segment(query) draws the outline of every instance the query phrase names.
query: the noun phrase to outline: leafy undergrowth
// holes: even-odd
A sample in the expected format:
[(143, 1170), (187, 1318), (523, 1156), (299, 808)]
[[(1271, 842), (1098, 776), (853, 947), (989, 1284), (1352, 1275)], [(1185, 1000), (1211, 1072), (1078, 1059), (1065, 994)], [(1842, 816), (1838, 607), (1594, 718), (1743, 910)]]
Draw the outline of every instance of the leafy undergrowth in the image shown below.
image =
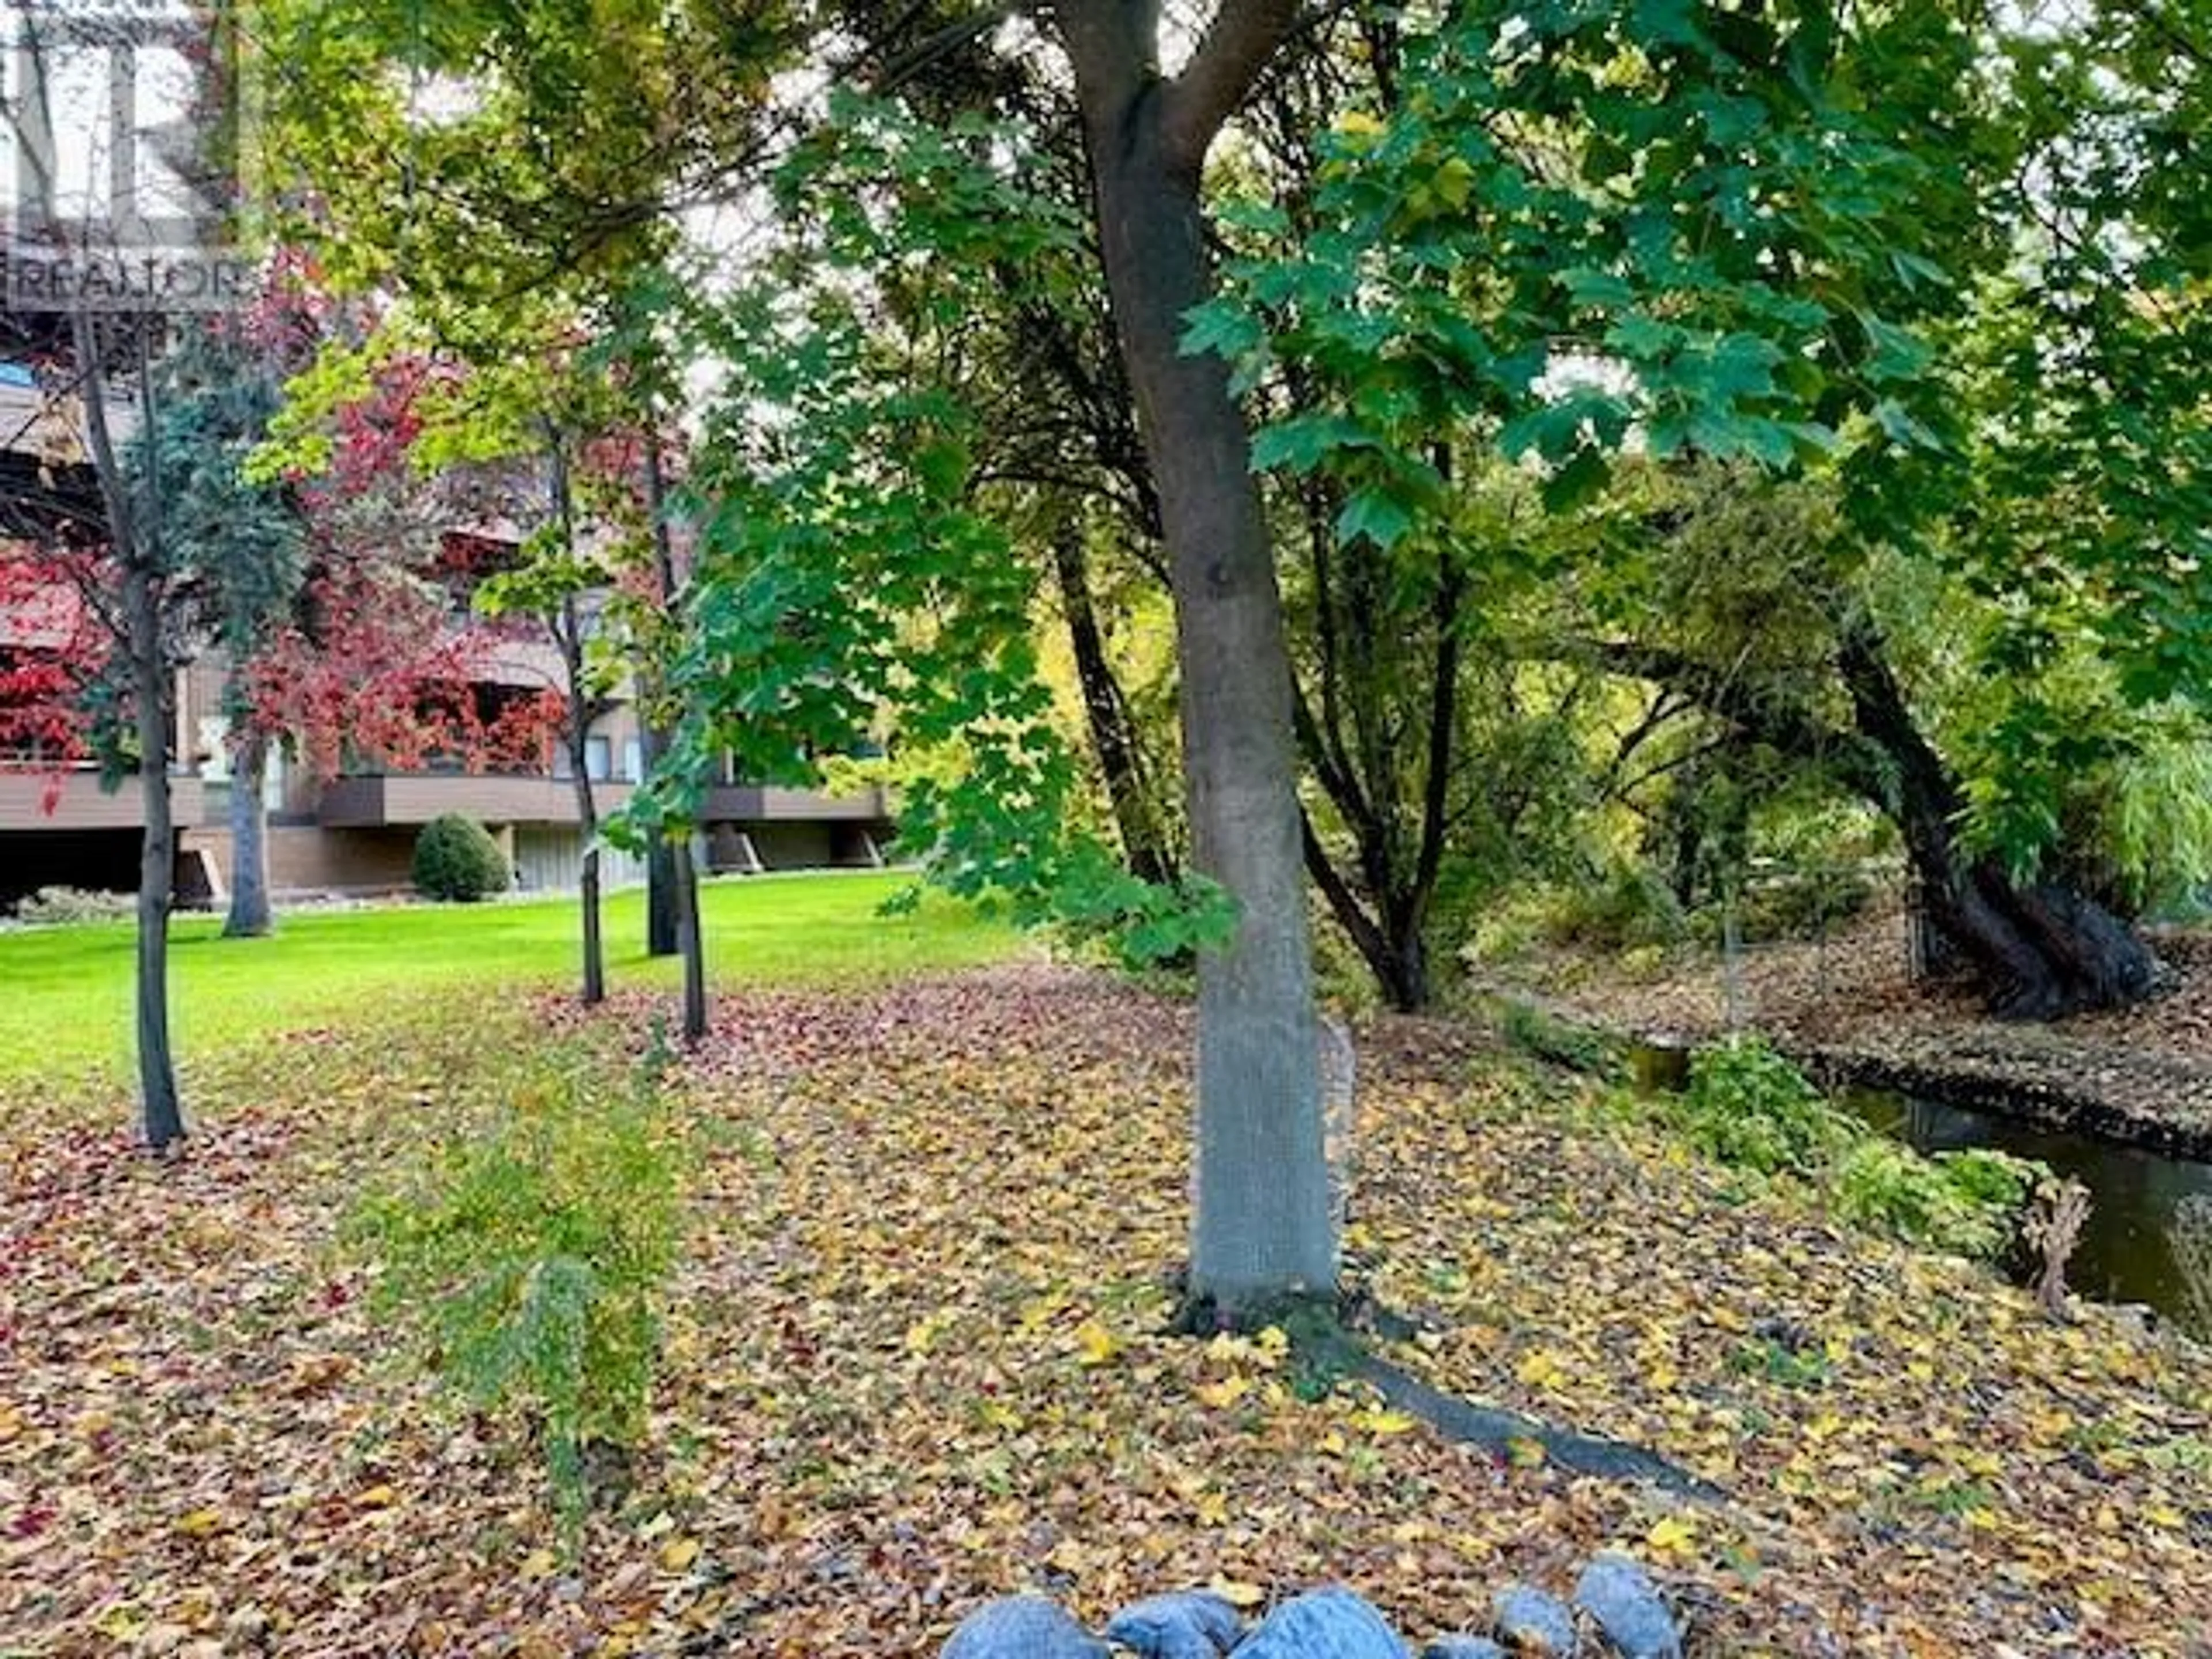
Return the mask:
[[(1889, 1062), (2001, 1090), (2045, 1089), (2100, 1103), (2124, 1118), (2162, 1128), (2190, 1147), (2212, 1148), (2212, 930), (2201, 924), (2160, 933), (2154, 945), (2176, 978), (2172, 993), (2130, 1006), (2041, 1025), (1993, 1018), (1968, 984), (1917, 981), (1911, 976), (1905, 920), (1896, 902), (1878, 903), (1828, 940), (1755, 942), (1737, 968), (1741, 1020), (1793, 1052)], [(1672, 960), (1657, 974), (1583, 955), (1554, 952), (1533, 956), (1496, 972), (1498, 985), (1538, 990), (1561, 1006), (1609, 1026), (1682, 1041), (1711, 1041), (1730, 1029), (1726, 966), (1711, 951)]]
[[(1327, 1579), (1352, 1582), (1417, 1633), (1475, 1623), (1507, 1575), (1558, 1584), (1597, 1546), (1621, 1544), (1652, 1564), (1694, 1610), (1698, 1653), (2190, 1655), (2212, 1638), (2212, 1364), (2096, 1311), (2061, 1328), (1983, 1273), (1841, 1231), (1787, 1183), (1753, 1192), (1573, 1082), (1518, 1071), (1439, 1027), (1394, 1024), (1368, 1034), (1356, 1256), (1379, 1299), (1428, 1327), (1392, 1357), (1453, 1390), (1655, 1446), (1729, 1492), (1707, 1509), (1450, 1444), (1354, 1389), (1316, 1384), (1268, 1341), (1197, 1343), (1159, 1336), (1185, 1215), (1188, 1011), (1096, 978), (1028, 967), (865, 994), (733, 997), (682, 1097), (704, 1164), (647, 1452), (565, 1560), (522, 1432), (460, 1415), (389, 1360), (337, 1221), (372, 1173), (564, 1018), (494, 1004), (282, 1045), (199, 1079), (216, 1121), (173, 1167), (128, 1156), (121, 1133), (19, 1122), (0, 1158), (0, 1652), (927, 1654), (975, 1599), (1026, 1585), (1097, 1615), (1136, 1592), (1216, 1580), (1248, 1601)], [(580, 1029), (606, 1051), (645, 1042), (643, 1006)]]

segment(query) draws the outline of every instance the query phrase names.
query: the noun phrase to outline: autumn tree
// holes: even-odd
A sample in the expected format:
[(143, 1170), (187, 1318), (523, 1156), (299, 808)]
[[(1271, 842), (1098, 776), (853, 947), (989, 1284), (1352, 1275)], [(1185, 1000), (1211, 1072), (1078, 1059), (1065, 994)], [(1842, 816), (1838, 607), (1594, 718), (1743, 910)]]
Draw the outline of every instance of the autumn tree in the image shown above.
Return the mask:
[[(451, 407), (432, 443), (486, 461), (495, 451), (544, 464), (555, 497), (548, 525), (574, 520), (581, 458), (608, 432), (637, 428), (648, 365), (611, 362), (608, 342), (639, 338), (625, 310), (631, 292), (653, 277), (675, 241), (680, 207), (741, 186), (775, 125), (763, 117), (769, 71), (789, 52), (796, 26), (782, 4), (704, 7), (623, 4), (520, 21), (501, 6), (448, 6), (431, 26), (420, 9), (373, 0), (273, 0), (259, 8), (263, 40), (289, 65), (268, 123), (283, 148), (274, 169), (306, 185), (313, 204), (296, 228), (322, 250), (337, 283), (396, 297), (395, 318), (471, 376), (471, 394)], [(653, 847), (653, 916), (696, 916), (696, 878), (685, 848)], [(582, 625), (595, 600), (544, 592), (564, 653), (580, 668)], [(702, 946), (696, 923), (681, 934), (690, 1025), (703, 1021)], [(547, 542), (556, 587), (577, 562)], [(587, 942), (599, 935), (592, 881), (583, 902)], [(590, 700), (572, 672), (571, 712)], [(721, 76), (696, 74), (700, 61), (720, 63)], [(586, 874), (596, 867), (596, 846), (586, 846)], [(605, 393), (632, 403), (609, 412)]]

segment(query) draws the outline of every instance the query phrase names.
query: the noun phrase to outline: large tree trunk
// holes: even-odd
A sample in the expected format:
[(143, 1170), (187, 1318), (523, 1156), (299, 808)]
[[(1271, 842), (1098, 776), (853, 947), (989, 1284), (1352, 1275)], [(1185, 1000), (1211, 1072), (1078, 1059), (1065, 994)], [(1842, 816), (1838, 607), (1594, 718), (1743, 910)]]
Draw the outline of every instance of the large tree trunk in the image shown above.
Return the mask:
[(1052, 532), (1052, 554), (1087, 725), (1128, 870), (1142, 880), (1170, 885), (1178, 878), (1175, 860), (1158, 823), (1133, 722), (1105, 645), (1091, 592), (1084, 526), (1079, 514), (1065, 513)]
[(167, 664), (152, 580), (138, 559), (125, 562), (123, 597), (131, 651), (135, 716), (144, 822), (137, 912), (137, 1045), (144, 1140), (157, 1153), (183, 1140), (185, 1130), (175, 1076), (169, 1029), (167, 990), (168, 925), (173, 902), (176, 847), (168, 769), (170, 693)]
[(1237, 907), (1233, 937), (1200, 953), (1196, 1170), (1191, 1290), (1235, 1318), (1285, 1294), (1333, 1291), (1336, 1255), (1319, 1096), (1317, 1046), (1291, 728), (1291, 672), (1269, 537), (1249, 465), (1249, 434), (1220, 358), (1181, 351), (1185, 315), (1210, 292), (1199, 179), (1212, 133), (1291, 27), (1295, 5), (1255, 0), (1223, 10), (1188, 69), (1172, 83), (1158, 78), (1153, 9), (1115, 0), (1070, 1), (1057, 14), (1077, 73), (1103, 262), (1120, 339), (1162, 506), (1176, 614), (1182, 724), (1194, 865), (1225, 889)]
[(2162, 969), (2152, 951), (2130, 927), (2092, 900), (2061, 886), (2018, 884), (1994, 859), (1969, 859), (1957, 840), (1966, 800), (1948, 770), (1919, 731), (1873, 627), (1858, 621), (1844, 627), (1838, 659), (1859, 735), (1881, 753), (1891, 810), (1905, 840), (1927, 920), (1977, 973), (1995, 1012), (2011, 1018), (2043, 1019), (2139, 1000), (2158, 988)]
[(1614, 671), (1668, 685), (1754, 742), (1822, 767), (1894, 822), (1905, 843), (1925, 921), (1975, 976), (1993, 1013), (2009, 1018), (2045, 1019), (2137, 1001), (2159, 989), (2165, 970), (2148, 945), (2125, 922), (2086, 896), (2061, 885), (2018, 884), (1996, 859), (1970, 857), (1959, 838), (1966, 801), (1954, 775), (1921, 731), (1888, 662), (1884, 640), (1871, 621), (1859, 617), (1839, 619), (1836, 666), (1852, 707), (1852, 729), (1838, 732), (1790, 690), (1714, 667), (1672, 648), (1617, 642), (1596, 646), (1595, 657)]
[(232, 848), (230, 902), (223, 934), (230, 938), (259, 937), (270, 933), (272, 923), (267, 862), (265, 789), (269, 750), (268, 738), (257, 731), (240, 736), (234, 757), (228, 808)]

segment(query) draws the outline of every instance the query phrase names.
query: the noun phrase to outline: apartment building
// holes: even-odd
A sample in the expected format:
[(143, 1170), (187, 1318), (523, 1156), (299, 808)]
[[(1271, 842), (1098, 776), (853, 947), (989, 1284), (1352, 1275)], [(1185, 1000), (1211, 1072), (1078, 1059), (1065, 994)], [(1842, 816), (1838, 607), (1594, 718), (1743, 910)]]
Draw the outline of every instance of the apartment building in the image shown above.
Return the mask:
[[(331, 777), (273, 754), (265, 783), (270, 884), (277, 896), (371, 896), (406, 891), (415, 838), (424, 823), (451, 811), (482, 820), (506, 848), (523, 889), (560, 891), (577, 884), (584, 845), (568, 758), (562, 744), (548, 742), (536, 763), (501, 770), (462, 757), (405, 771), (350, 758)], [(63, 766), (27, 745), (0, 756), (0, 910), (47, 884), (126, 892), (136, 887), (143, 808), (135, 783), (107, 793), (90, 766)], [(698, 851), (710, 872), (878, 865), (891, 833), (890, 805), (879, 789), (844, 795), (757, 786), (728, 775), (707, 799)], [(217, 900), (230, 883), (230, 789), (221, 664), (209, 658), (179, 672), (169, 763), (179, 842), (179, 892), (188, 902)], [(0, 495), (37, 472), (48, 489), (55, 469), (80, 465), (73, 428), (82, 417), (44, 393), (27, 372), (0, 362)], [(627, 799), (642, 774), (642, 736), (635, 709), (618, 702), (592, 725), (585, 764), (602, 815)], [(483, 708), (562, 686), (559, 657), (551, 647), (514, 639), (480, 656), (469, 692)], [(43, 602), (0, 603), (0, 663), (58, 649), (67, 641), (66, 596)], [(601, 871), (611, 885), (643, 879), (640, 861), (606, 848)]]

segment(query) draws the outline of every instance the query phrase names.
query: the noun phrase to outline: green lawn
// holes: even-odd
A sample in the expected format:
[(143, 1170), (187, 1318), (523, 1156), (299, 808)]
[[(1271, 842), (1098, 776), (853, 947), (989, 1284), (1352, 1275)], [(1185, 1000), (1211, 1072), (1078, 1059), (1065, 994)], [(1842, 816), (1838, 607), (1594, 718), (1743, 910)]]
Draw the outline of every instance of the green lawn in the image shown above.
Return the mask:
[[(174, 929), (173, 1021), (183, 1059), (448, 984), (560, 986), (575, 975), (578, 921), (573, 898), (475, 907), (402, 907), (283, 916), (272, 939), (226, 941), (215, 918), (181, 918)], [(838, 873), (716, 880), (702, 890), (710, 977), (718, 984), (863, 981), (990, 960), (1014, 949), (1014, 935), (954, 902), (933, 896), (915, 915), (882, 915), (878, 907), (909, 879), (898, 874)], [(55, 1086), (129, 1062), (134, 933), (129, 924), (110, 923), (0, 934), (0, 1088), (35, 1083)], [(676, 964), (645, 957), (643, 893), (632, 890), (611, 896), (606, 908), (609, 969), (613, 985), (675, 985)]]

